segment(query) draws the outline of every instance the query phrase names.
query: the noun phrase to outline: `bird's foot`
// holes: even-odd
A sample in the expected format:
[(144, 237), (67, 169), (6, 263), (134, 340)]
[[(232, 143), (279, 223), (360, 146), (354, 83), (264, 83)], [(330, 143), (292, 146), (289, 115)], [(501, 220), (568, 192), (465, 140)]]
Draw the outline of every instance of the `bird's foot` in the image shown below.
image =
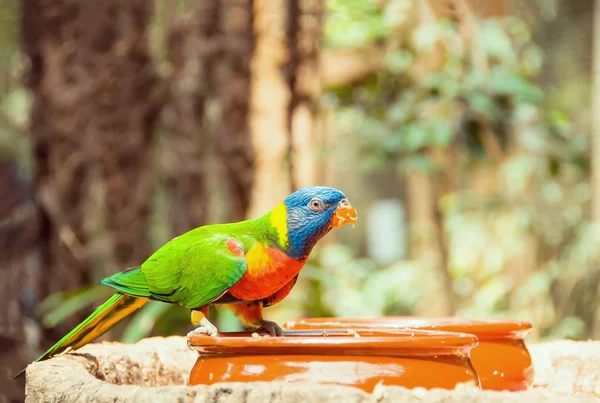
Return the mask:
[(218, 337), (218, 331), (216, 327), (205, 317), (203, 317), (200, 322), (199, 326), (198, 326), (187, 334), (188, 340), (192, 336), (205, 334), (214, 337)]
[(281, 327), (276, 323), (272, 321), (264, 320), (260, 320), (260, 328), (268, 332), (270, 336), (274, 337), (279, 336), (283, 336), (283, 331)]

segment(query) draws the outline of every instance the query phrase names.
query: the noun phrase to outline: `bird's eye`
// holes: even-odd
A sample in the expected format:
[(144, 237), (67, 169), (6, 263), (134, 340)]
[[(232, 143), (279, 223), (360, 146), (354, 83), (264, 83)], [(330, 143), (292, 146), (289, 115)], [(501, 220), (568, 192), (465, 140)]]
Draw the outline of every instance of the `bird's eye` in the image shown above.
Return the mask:
[(322, 211), (323, 207), (323, 203), (319, 200), (317, 199), (312, 199), (309, 203), (310, 208), (314, 211)]

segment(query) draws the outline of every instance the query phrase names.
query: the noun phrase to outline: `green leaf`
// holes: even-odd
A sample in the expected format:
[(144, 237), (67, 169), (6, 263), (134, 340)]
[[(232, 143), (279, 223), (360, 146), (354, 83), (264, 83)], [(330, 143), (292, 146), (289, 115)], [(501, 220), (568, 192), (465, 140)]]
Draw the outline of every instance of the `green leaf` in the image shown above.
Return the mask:
[[(190, 312), (188, 309), (176, 304), (168, 304), (169, 308), (166, 313), (159, 317), (156, 322), (153, 329), (153, 333), (162, 336), (168, 336), (192, 327), (190, 319)], [(211, 318), (215, 318), (215, 309), (211, 305), (209, 314)]]
[(461, 81), (452, 79), (449, 79), (441, 83), (440, 89), (443, 95), (449, 99), (457, 97), (461, 92), (463, 90)]
[(498, 21), (492, 20), (484, 20), (481, 25), (480, 36), (480, 40), (487, 54), (491, 57), (496, 58), (503, 62), (512, 63), (515, 61), (515, 53), (510, 39), (506, 32)]
[(415, 6), (414, 2), (411, 0), (391, 0), (387, 1), (382, 14), (382, 20), (386, 27), (393, 28), (402, 26), (404, 24), (414, 15), (413, 10)]
[(409, 117), (409, 113), (411, 112), (411, 108), (401, 102), (395, 102), (388, 107), (386, 111), (386, 119), (395, 124), (401, 124), (405, 122)]
[(390, 71), (394, 73), (398, 74), (406, 72), (413, 62), (413, 58), (412, 54), (406, 51), (394, 51), (386, 54), (385, 60), (385, 64)]
[(61, 305), (64, 301), (76, 295), (89, 290), (94, 287), (96, 287), (96, 285), (93, 286), (89, 285), (77, 288), (51, 294), (45, 299), (37, 305), (36, 309), (38, 314), (43, 315), (50, 311), (55, 309)]
[(2, 97), (0, 104), (0, 107), (4, 109), (7, 115), (18, 125), (23, 126), (28, 122), (31, 105), (32, 102), (30, 93), (23, 88), (17, 88)]
[(555, 339), (559, 340), (570, 339), (578, 339), (582, 337), (585, 333), (587, 327), (585, 322), (581, 318), (573, 316), (569, 316), (564, 318), (557, 324), (553, 327), (550, 335), (548, 339)]
[(504, 19), (504, 20), (507, 31), (510, 35), (514, 42), (516, 46), (522, 46), (531, 42), (531, 33), (529, 28), (525, 22), (518, 18), (513, 16), (510, 16)]
[(67, 318), (73, 315), (93, 303), (102, 299), (106, 299), (113, 294), (113, 290), (107, 287), (100, 285), (94, 285), (92, 286), (84, 287), (77, 289), (68, 291), (51, 296), (41, 303), (38, 307), (39, 312), (47, 312), (43, 315), (42, 322), (45, 327), (51, 328), (62, 322)]
[(489, 84), (490, 90), (497, 94), (501, 94), (513, 96), (517, 102), (535, 103), (541, 101), (543, 94), (542, 90), (534, 85), (533, 83), (525, 78), (511, 72), (503, 68), (497, 67), (492, 69)]
[(435, 167), (428, 158), (421, 155), (414, 155), (403, 158), (398, 164), (397, 167), (397, 171), (399, 175), (405, 175), (410, 174), (416, 171), (421, 171), (430, 172), (434, 171)]
[(435, 44), (442, 36), (442, 26), (435, 22), (427, 22), (419, 25), (413, 32), (412, 41), (413, 45), (418, 52), (423, 52), (432, 50)]
[(404, 147), (407, 151), (412, 152), (416, 151), (427, 144), (427, 137), (426, 132), (424, 126), (420, 125), (417, 123), (411, 123), (404, 128), (400, 131), (400, 135), (403, 140)]
[(360, 165), (361, 170), (367, 173), (377, 172), (383, 170), (387, 167), (387, 160), (384, 156), (379, 153), (375, 153), (373, 154), (368, 154), (364, 156), (361, 160)]
[(372, 1), (346, 0), (329, 0), (326, 2), (327, 12), (327, 17), (325, 20), (324, 32), (325, 42), (326, 46), (354, 48), (362, 46), (379, 38), (385, 37), (389, 32), (389, 27), (385, 25), (380, 11)]
[(544, 56), (543, 52), (539, 47), (534, 45), (530, 45), (525, 48), (522, 52), (521, 57), (521, 65), (523, 70), (526, 75), (531, 76), (536, 76), (540, 72), (543, 65), (544, 60)]
[(401, 149), (403, 144), (403, 140), (401, 136), (397, 134), (389, 134), (385, 139), (383, 143), (383, 149), (384, 151), (389, 153), (393, 153)]
[(561, 132), (567, 132), (571, 127), (571, 125), (568, 116), (564, 113), (560, 111), (556, 110), (552, 110), (549, 114), (548, 119), (551, 126)]
[(243, 330), (243, 326), (237, 316), (230, 310), (225, 308), (218, 310), (218, 315), (219, 331), (226, 332), (240, 331)]
[(121, 337), (121, 341), (124, 343), (134, 343), (148, 336), (154, 327), (157, 321), (171, 309), (171, 305), (166, 303), (152, 302), (151, 302), (142, 307), (130, 322), (124, 331)]
[(305, 265), (302, 271), (302, 276), (307, 280), (313, 280), (325, 286), (331, 287), (336, 285), (338, 280), (333, 276), (322, 268), (315, 265)]
[(432, 144), (436, 146), (441, 148), (445, 148), (449, 146), (452, 141), (454, 137), (454, 128), (452, 123), (438, 119), (429, 122), (429, 136), (432, 140)]
[(491, 98), (486, 94), (479, 92), (468, 94), (467, 99), (470, 106), (474, 111), (481, 113), (487, 116), (493, 116), (497, 111), (496, 106)]

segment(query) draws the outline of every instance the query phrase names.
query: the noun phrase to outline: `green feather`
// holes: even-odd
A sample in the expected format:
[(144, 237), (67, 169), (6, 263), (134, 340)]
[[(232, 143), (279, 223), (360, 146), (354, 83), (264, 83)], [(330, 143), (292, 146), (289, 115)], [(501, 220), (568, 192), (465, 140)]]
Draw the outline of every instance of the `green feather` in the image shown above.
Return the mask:
[(141, 297), (150, 297), (151, 294), (148, 288), (148, 284), (144, 275), (141, 271), (140, 267), (135, 267), (115, 274), (102, 280), (99, 283), (112, 287), (121, 293), (132, 296)]
[(203, 227), (193, 230), (174, 239), (155, 252), (141, 267), (141, 271), (147, 279), (148, 285), (152, 298), (167, 302), (178, 303), (187, 308), (199, 308), (217, 299), (241, 278), (246, 270), (246, 260), (233, 254), (227, 249), (227, 241), (234, 238), (243, 243), (242, 239), (246, 239), (248, 244), (252, 243), (250, 237), (236, 230), (236, 226), (232, 224), (228, 227), (219, 226)]

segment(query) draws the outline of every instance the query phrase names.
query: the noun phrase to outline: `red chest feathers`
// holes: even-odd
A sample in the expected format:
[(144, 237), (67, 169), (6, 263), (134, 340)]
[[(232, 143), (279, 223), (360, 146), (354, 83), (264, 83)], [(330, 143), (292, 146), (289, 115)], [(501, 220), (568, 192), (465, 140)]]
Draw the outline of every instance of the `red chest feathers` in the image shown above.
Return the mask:
[[(228, 290), (234, 297), (244, 300), (257, 300), (269, 297), (279, 290), (294, 278), (300, 271), (305, 263), (291, 258), (279, 249), (266, 247), (260, 244), (255, 244), (245, 255), (247, 263), (247, 270), (243, 277), (233, 286)], [(231, 242), (228, 242), (228, 246), (231, 251), (241, 257), (244, 253)]]

